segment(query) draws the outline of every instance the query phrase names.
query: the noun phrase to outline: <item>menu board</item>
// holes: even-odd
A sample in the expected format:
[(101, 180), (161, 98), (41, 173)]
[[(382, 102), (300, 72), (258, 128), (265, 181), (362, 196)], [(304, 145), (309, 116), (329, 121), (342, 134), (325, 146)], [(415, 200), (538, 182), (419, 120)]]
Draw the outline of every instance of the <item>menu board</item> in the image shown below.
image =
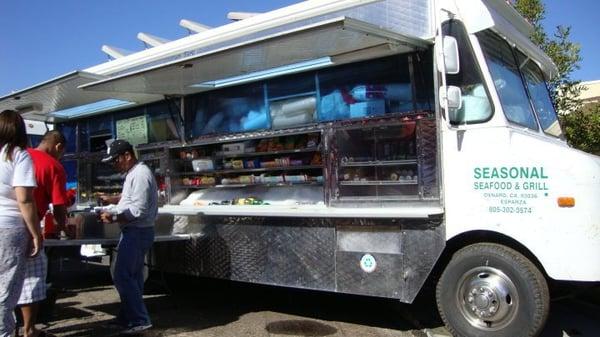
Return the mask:
[(145, 115), (116, 121), (116, 131), (117, 139), (121, 139), (126, 140), (134, 146), (140, 144), (144, 144), (148, 143), (148, 133), (146, 116)]

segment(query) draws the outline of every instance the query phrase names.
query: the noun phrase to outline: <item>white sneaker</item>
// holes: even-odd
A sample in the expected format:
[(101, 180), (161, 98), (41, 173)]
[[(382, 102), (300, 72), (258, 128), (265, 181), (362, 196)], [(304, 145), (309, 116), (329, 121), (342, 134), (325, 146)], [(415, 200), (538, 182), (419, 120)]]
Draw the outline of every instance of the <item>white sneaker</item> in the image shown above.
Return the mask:
[(141, 324), (143, 325), (132, 326), (125, 329), (120, 332), (123, 334), (135, 334), (140, 333), (151, 328), (152, 326), (152, 324)]

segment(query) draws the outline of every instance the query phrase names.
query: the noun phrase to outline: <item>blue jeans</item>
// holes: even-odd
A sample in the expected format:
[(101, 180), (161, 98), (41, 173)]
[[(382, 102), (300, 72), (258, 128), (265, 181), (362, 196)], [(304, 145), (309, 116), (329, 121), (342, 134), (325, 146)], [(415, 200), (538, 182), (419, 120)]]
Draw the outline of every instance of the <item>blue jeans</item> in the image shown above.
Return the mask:
[(153, 244), (154, 238), (154, 227), (141, 228), (133, 227), (123, 227), (117, 251), (113, 281), (121, 299), (121, 304), (119, 312), (117, 316), (117, 320), (128, 326), (146, 325), (151, 323), (146, 307), (143, 300), (143, 289), (144, 281), (143, 272), (145, 256)]

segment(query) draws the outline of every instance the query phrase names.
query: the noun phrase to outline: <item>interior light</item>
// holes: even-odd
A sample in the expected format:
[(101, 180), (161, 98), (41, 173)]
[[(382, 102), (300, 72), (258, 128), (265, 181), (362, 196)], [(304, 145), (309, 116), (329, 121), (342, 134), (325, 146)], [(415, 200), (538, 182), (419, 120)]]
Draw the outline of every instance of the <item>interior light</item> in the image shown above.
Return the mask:
[(558, 197), (557, 200), (558, 206), (561, 207), (574, 207), (575, 205), (575, 198), (573, 197)]
[(55, 117), (64, 118), (72, 118), (79, 117), (121, 107), (123, 107), (135, 104), (135, 102), (128, 101), (115, 99), (107, 99), (99, 101), (66, 109), (55, 111), (49, 114), (50, 115)]
[(324, 67), (333, 64), (333, 63), (330, 57), (324, 57), (322, 58), (316, 59), (268, 69), (264, 70), (231, 77), (212, 81), (209, 81), (191, 85), (190, 87), (212, 88), (216, 88), (245, 83), (258, 80), (265, 79), (288, 74), (296, 73), (308, 70)]

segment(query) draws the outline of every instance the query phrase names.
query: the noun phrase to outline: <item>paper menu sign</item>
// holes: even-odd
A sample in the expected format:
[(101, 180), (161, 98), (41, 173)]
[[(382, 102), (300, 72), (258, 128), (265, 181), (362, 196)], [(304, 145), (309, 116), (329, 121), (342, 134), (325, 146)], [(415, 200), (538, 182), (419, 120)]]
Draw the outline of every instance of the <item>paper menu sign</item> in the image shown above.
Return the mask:
[(146, 115), (116, 121), (116, 131), (117, 139), (121, 139), (126, 140), (134, 146), (134, 147), (139, 144), (144, 144), (148, 143), (148, 133)]

